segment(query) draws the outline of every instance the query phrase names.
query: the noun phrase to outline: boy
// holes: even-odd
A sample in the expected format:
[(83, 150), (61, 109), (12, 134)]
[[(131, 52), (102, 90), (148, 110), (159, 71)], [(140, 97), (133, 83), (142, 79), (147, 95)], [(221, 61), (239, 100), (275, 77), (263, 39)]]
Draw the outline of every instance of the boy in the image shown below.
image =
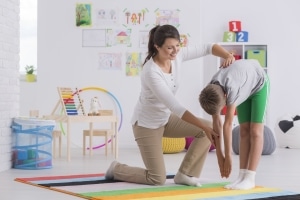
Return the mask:
[[(232, 126), (235, 110), (237, 110), (237, 115), (240, 126), (239, 163), (240, 170), (237, 180), (230, 184), (224, 187), (228, 189), (238, 189), (243, 190), (255, 188), (255, 177), (256, 171), (261, 155), (263, 147), (263, 137), (264, 121), (269, 90), (269, 83), (267, 75), (257, 60), (237, 60), (226, 68), (222, 68), (213, 76), (211, 81), (202, 91), (199, 97), (200, 104), (205, 111), (212, 116), (213, 124), (213, 128), (220, 136), (223, 131), (224, 141), (224, 156), (221, 150), (220, 138), (214, 138), (215, 142), (216, 150), (221, 176), (228, 178), (231, 172), (232, 164), (231, 154), (232, 136)], [(221, 111), (224, 106), (228, 107), (223, 125), (220, 116)]]

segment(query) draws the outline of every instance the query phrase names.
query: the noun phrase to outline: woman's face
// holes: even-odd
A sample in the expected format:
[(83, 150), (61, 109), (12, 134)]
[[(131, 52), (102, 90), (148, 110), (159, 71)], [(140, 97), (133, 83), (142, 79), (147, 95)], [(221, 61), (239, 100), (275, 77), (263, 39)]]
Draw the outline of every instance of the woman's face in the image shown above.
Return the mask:
[(158, 48), (158, 52), (159, 56), (166, 59), (173, 60), (177, 57), (176, 56), (180, 49), (180, 41), (176, 39), (172, 38), (167, 38), (162, 46)]

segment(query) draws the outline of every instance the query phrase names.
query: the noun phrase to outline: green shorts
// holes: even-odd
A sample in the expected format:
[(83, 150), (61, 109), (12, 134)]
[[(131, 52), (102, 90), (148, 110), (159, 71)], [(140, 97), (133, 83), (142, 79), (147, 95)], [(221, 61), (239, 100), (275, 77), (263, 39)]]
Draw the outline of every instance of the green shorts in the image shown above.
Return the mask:
[(267, 106), (269, 91), (269, 79), (267, 78), (265, 83), (262, 89), (261, 89), (257, 92), (249, 97), (248, 99), (238, 106), (237, 107), (237, 115), (239, 123), (251, 122), (258, 123), (263, 123), (265, 119), (265, 117)]

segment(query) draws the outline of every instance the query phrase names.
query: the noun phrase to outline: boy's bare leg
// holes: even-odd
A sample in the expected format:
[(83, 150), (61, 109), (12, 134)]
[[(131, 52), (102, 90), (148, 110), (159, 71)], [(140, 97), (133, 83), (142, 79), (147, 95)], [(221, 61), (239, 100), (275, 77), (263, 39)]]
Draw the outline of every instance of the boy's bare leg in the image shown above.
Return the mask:
[(248, 161), (250, 149), (250, 123), (248, 122), (246, 123), (244, 123), (240, 124), (240, 134), (239, 153), (239, 161), (240, 169), (238, 177), (236, 180), (228, 185), (225, 186), (225, 188), (230, 189), (234, 189), (234, 187), (238, 184), (243, 181), (245, 175), (248, 168)]
[(258, 166), (261, 156), (263, 148), (263, 142), (264, 136), (263, 134), (264, 124), (260, 123), (251, 123), (250, 126), (250, 149), (248, 157), (248, 167), (243, 180), (235, 185), (232, 189), (240, 189), (242, 190), (251, 189), (255, 187), (255, 178), (256, 170)]

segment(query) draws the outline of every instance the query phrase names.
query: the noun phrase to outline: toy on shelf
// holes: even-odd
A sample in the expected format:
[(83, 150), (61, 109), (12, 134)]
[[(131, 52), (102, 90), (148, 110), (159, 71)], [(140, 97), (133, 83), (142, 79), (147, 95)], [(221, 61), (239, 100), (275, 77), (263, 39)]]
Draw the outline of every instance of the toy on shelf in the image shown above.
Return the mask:
[[(75, 93), (71, 88), (65, 87), (58, 87), (58, 92), (60, 96), (60, 99), (52, 112), (53, 115), (58, 108), (60, 104), (61, 104), (66, 115), (85, 115), (85, 111), (82, 103), (83, 103), (79, 94), (77, 87)], [(77, 97), (77, 99), (74, 98), (75, 94)], [(81, 114), (80, 112), (81, 110)]]
[(88, 116), (98, 116), (100, 115), (100, 111), (99, 111), (101, 107), (101, 105), (98, 98), (97, 97), (93, 97), (91, 100), (90, 106), (90, 110), (88, 114)]
[(229, 21), (229, 31), (225, 31), (223, 35), (223, 42), (248, 42), (248, 33), (247, 31), (243, 31), (241, 27), (242, 27), (241, 22), (242, 21)]

